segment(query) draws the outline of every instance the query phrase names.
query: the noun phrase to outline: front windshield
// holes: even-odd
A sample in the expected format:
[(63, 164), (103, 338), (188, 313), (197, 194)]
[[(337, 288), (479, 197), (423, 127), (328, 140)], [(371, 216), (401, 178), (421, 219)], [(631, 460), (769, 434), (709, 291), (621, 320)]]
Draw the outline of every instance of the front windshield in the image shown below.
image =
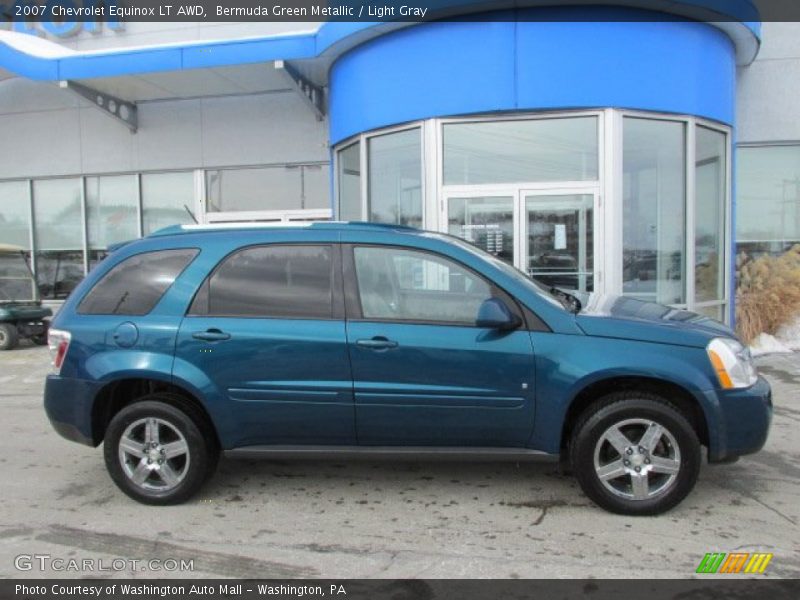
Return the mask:
[(490, 262), (519, 283), (527, 287), (541, 297), (555, 306), (563, 309), (564, 305), (551, 291), (549, 287), (545, 286), (513, 266), (478, 247), (455, 236), (447, 236), (449, 241), (472, 253), (477, 255), (481, 258)]
[(20, 251), (10, 253), (0, 253), (0, 302), (8, 302), (13, 301), (28, 302), (36, 300), (35, 283), (24, 256)]

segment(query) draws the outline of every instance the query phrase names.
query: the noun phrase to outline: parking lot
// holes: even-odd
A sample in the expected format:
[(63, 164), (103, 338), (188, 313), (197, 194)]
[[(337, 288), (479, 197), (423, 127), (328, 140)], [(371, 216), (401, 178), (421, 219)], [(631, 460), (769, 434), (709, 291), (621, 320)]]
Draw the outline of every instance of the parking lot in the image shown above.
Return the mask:
[[(731, 465), (704, 466), (696, 490), (678, 507), (660, 518), (635, 518), (610, 515), (590, 504), (570, 477), (559, 474), (554, 464), (442, 462), (279, 462), (221, 461), (219, 471), (197, 498), (182, 506), (159, 508), (141, 506), (119, 492), (106, 474), (101, 451), (64, 441), (50, 428), (40, 402), (49, 356), (45, 348), (26, 346), (0, 354), (0, 466), (3, 509), (0, 513), (0, 577), (180, 577), (341, 578), (690, 577), (706, 552), (761, 551), (774, 553), (766, 577), (800, 577), (800, 354), (764, 356), (757, 362), (773, 385), (776, 408), (772, 431), (765, 450)], [(54, 571), (52, 559), (90, 561), (95, 572)], [(191, 561), (192, 571), (162, 570), (170, 561)], [(135, 562), (160, 559), (162, 568)]]

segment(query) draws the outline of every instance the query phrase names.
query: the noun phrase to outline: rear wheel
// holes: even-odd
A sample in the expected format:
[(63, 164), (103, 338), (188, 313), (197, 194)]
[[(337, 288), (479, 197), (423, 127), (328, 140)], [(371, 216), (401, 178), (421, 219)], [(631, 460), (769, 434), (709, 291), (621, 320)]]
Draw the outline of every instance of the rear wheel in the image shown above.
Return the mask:
[(6, 350), (10, 350), (17, 346), (19, 338), (16, 326), (12, 323), (0, 323), (0, 351)]
[(631, 515), (650, 515), (662, 513), (672, 508), (685, 498), (695, 485), (701, 462), (700, 444), (695, 431), (684, 415), (664, 398), (649, 393), (625, 392), (607, 396), (584, 412), (575, 429), (570, 446), (570, 462), (583, 491), (600, 506), (612, 512)]
[(219, 451), (204, 430), (204, 425), (191, 410), (183, 410), (169, 403), (172, 397), (155, 394), (144, 398), (122, 409), (112, 420), (107, 429), (104, 442), (104, 457), (109, 474), (120, 489), (131, 497), (143, 503), (163, 505), (181, 503), (194, 495), (215, 468)]

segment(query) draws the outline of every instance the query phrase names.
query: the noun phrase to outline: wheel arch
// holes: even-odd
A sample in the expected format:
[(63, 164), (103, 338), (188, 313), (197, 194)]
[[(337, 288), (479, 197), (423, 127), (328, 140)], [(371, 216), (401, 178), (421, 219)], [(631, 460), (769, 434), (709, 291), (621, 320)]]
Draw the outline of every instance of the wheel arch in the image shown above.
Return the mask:
[(566, 453), (573, 430), (580, 417), (588, 407), (610, 393), (622, 391), (638, 391), (651, 393), (665, 398), (675, 405), (688, 420), (702, 444), (708, 447), (710, 442), (710, 433), (704, 407), (694, 394), (684, 386), (671, 381), (654, 377), (635, 375), (626, 375), (622, 376), (613, 376), (591, 382), (576, 393), (568, 406), (561, 430), (560, 449), (562, 459), (566, 457)]
[(156, 394), (163, 396), (163, 401), (182, 410), (196, 419), (203, 428), (209, 439), (218, 449), (221, 445), (218, 431), (210, 414), (200, 399), (185, 387), (160, 379), (143, 376), (141, 377), (126, 377), (106, 382), (96, 395), (92, 406), (91, 419), (92, 442), (95, 447), (103, 441), (107, 427), (115, 415), (124, 408), (149, 395)]

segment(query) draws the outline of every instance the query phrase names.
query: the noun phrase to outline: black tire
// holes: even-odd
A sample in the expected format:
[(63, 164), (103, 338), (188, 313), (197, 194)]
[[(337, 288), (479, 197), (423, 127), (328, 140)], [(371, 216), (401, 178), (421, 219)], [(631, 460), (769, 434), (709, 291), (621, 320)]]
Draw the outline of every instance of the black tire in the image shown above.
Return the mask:
[[(208, 427), (197, 411), (180, 398), (167, 394), (154, 394), (142, 398), (122, 409), (109, 423), (104, 437), (104, 456), (107, 469), (113, 481), (127, 495), (140, 502), (153, 505), (169, 505), (182, 503), (194, 495), (215, 470), (219, 454), (219, 450), (212, 432), (207, 431)], [(159, 432), (157, 446), (144, 452), (148, 439), (154, 439), (147, 434), (149, 423), (157, 423), (153, 429)], [(135, 441), (137, 454), (122, 453), (120, 443), (124, 434), (127, 442)], [(186, 447), (183, 453), (173, 457), (160, 452), (171, 447), (175, 449)]]
[(0, 323), (0, 351), (10, 350), (17, 346), (19, 339), (18, 331), (16, 327), (13, 323)]
[(44, 334), (40, 334), (34, 335), (30, 337), (31, 341), (36, 345), (42, 346), (48, 344), (48, 337), (46, 333)]
[[(651, 393), (630, 391), (611, 394), (601, 399), (584, 411), (574, 428), (569, 450), (570, 464), (581, 487), (586, 495), (601, 507), (611, 512), (628, 515), (655, 515), (668, 511), (682, 501), (695, 486), (701, 463), (701, 450), (697, 434), (686, 417), (666, 399)], [(605, 467), (609, 477), (603, 481), (595, 466), (596, 455), (598, 467)], [(619, 424), (625, 438), (614, 438), (612, 427)], [(653, 432), (649, 439), (642, 437), (649, 431)], [(618, 446), (627, 449), (621, 453), (616, 450)]]

